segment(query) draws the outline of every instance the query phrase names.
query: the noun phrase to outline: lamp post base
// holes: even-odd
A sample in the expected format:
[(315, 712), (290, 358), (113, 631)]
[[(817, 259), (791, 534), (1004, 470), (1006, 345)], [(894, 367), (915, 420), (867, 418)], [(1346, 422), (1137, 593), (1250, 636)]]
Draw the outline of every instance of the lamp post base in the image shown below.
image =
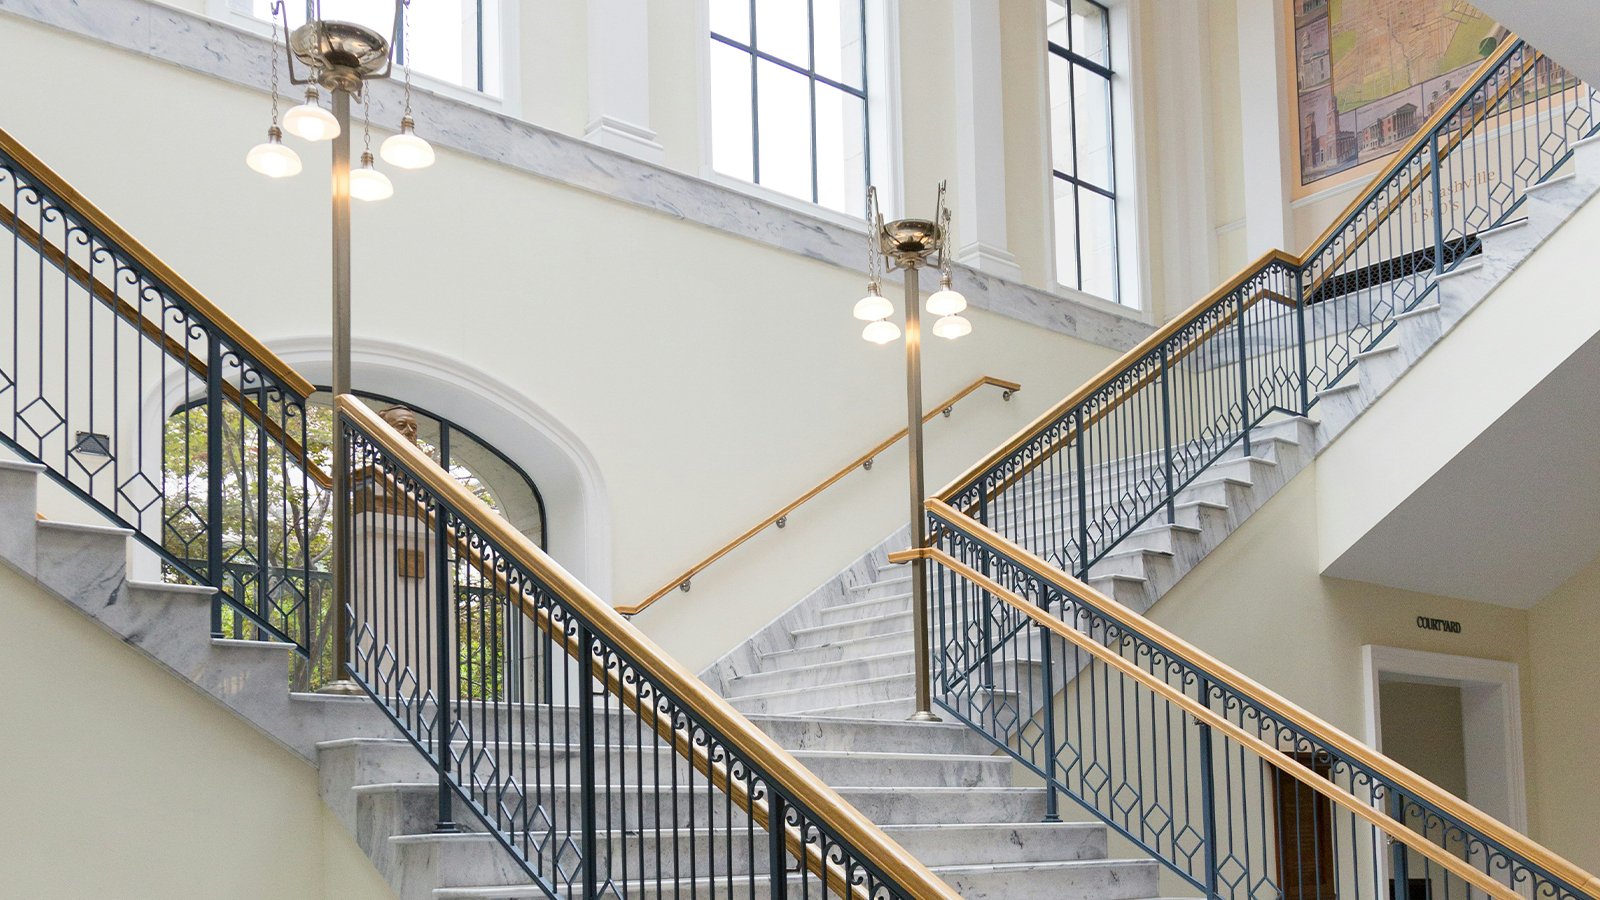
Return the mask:
[(330, 682), (324, 685), (315, 692), (319, 694), (334, 696), (365, 696), (365, 691), (354, 681), (347, 678)]
[(906, 720), (912, 722), (937, 723), (944, 721), (930, 711), (922, 710), (914, 713)]

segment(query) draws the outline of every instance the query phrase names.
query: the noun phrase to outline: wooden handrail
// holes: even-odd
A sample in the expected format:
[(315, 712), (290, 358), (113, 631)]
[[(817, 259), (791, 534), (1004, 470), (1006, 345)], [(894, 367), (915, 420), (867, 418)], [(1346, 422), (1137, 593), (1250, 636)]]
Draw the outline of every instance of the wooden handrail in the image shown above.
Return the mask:
[[(879, 455), (894, 444), (906, 437), (908, 429), (902, 428), (795, 499), (736, 537), (641, 601), (630, 606), (618, 606), (616, 611), (629, 616), (639, 614), (675, 589), (688, 584), (693, 577), (756, 535), (787, 517), (791, 513), (860, 467), (867, 466)], [(933, 406), (923, 417), (923, 422), (929, 422), (936, 416), (952, 409), (954, 405), (969, 395), (986, 386), (993, 386), (1002, 389), (1005, 400), (1021, 389), (1021, 384), (983, 375), (944, 401)]]
[(150, 250), (137, 240), (7, 132), (0, 128), (0, 149), (22, 166), (27, 176), (58, 197), (79, 217), (105, 236), (140, 267), (148, 272), (175, 296), (193, 309), (288, 388), (305, 398), (315, 391), (311, 383), (281, 359), (218, 307), (213, 304)]
[[(0, 128), (0, 150), (17, 162), (27, 177), (60, 199), (70, 212), (103, 234), (121, 252), (159, 281), (166, 290), (189, 307), (300, 399), (308, 398), (315, 390), (312, 384), (209, 301), (144, 246), (4, 130)], [(0, 226), (10, 230), (35, 249), (56, 268), (112, 310), (116, 316), (132, 324), (199, 379), (207, 379), (209, 365), (76, 262), (13, 211), (0, 206)], [(332, 478), (311, 459), (303, 446), (235, 385), (223, 380), (222, 394), (285, 449), (315, 483), (326, 489), (332, 487)]]
[[(931, 512), (965, 530), (1038, 577), (1049, 582), (1126, 631), (1140, 635), (1161, 646), (1216, 683), (1222, 684), (1385, 778), (1407, 794), (1423, 800), (1591, 896), (1600, 898), (1600, 878), (1497, 820), (1247, 676), (1155, 622), (1123, 606), (1086, 583), (1053, 566), (940, 499), (929, 498), (924, 506)], [(1039, 622), (1082, 646), (1101, 645), (1018, 597), (1014, 602)], [(1380, 813), (1375, 820), (1341, 803), (1398, 839), (1417, 847), (1407, 836), (1416, 833)], [(1489, 884), (1473, 883), (1507, 900), (1516, 900), (1520, 895), (1491, 880)], [(971, 570), (936, 547), (923, 554), (944, 564), (954, 561), (965, 576)], [(1129, 663), (1132, 675), (1147, 683), (1161, 681)], [(1455, 872), (1451, 863), (1418, 846), (1418, 850)], [(1208, 709), (1196, 702), (1189, 712)], [(1318, 783), (1327, 781), (1306, 769)], [(1312, 787), (1326, 793), (1317, 783), (1306, 781)], [(1272, 760), (1272, 764), (1285, 769), (1284, 762)], [(1371, 806), (1355, 803), (1374, 813)]]
[[(1481, 78), (1506, 60), (1519, 44), (1516, 35), (1510, 33), (1499, 49), (1484, 60), (1448, 103), (1442, 104), (1371, 181), (1366, 189), (1299, 255), (1276, 249), (1268, 251), (1122, 355), (1078, 389), (1041, 415), (993, 452), (966, 470), (934, 495), (950, 501), (957, 492), (1031, 440), (1032, 436), (1084, 401), (1127, 368), (1186, 326), (1207, 313), (1214, 304), (1275, 262), (1294, 268), (1301, 268), (1328, 237), (1346, 226), (1349, 218), (1369, 200), (1373, 190), (1409, 164), (1409, 158), (1445, 118), (1457, 109), (1458, 102), (1473, 91)], [(1530, 47), (1530, 57), (1538, 55)]]
[[(866, 860), (919, 900), (959, 900), (958, 894), (774, 741), (569, 573), (508, 522), (489, 510), (481, 501), (351, 394), (335, 397), (335, 411), (348, 417), (374, 442), (471, 527), (491, 540), (508, 559), (529, 573), (583, 619), (589, 629), (630, 658), (659, 687), (692, 710), (704, 725), (725, 739), (729, 746), (815, 815)], [(518, 604), (548, 635), (566, 631), (519, 591)], [(808, 848), (802, 852), (814, 872), (819, 865), (835, 871), (828, 862)], [(836, 876), (823, 876), (833, 891), (843, 887)], [(791, 831), (787, 835), (792, 849), (805, 836)], [(481, 558), (476, 564), (500, 573), (492, 562)], [(605, 682), (615, 690), (622, 684), (607, 673)], [(694, 760), (697, 767), (712, 765), (708, 757)], [(682, 751), (682, 742), (674, 730), (671, 742)]]

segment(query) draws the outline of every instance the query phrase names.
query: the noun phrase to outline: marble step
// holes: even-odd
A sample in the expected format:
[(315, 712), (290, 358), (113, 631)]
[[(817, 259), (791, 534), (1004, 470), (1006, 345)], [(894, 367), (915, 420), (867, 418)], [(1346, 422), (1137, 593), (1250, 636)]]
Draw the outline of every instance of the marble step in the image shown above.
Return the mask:
[[(1141, 900), (1155, 895), (1160, 878), (1155, 861), (1089, 861), (1075, 861), (932, 867), (932, 871), (964, 897), (979, 900), (1002, 898), (1027, 900)], [(616, 885), (623, 896), (700, 897), (717, 895), (759, 898), (772, 897), (770, 881), (736, 878), (703, 878), (665, 882), (629, 882)], [(535, 885), (504, 886), (491, 884), (480, 888), (448, 888), (434, 892), (435, 900), (528, 900), (545, 896)], [(816, 877), (789, 876), (786, 892), (789, 897), (831, 897)]]
[[(1076, 519), (1078, 512), (1077, 485), (1068, 485), (1063, 488), (1022, 488), (1012, 500), (1002, 498), (990, 504), (988, 514), (991, 522), (1011, 521), (1036, 526), (1041, 519)], [(1197, 476), (1178, 491), (1175, 502), (1188, 502), (1200, 499), (1215, 499), (1202, 492), (1202, 488), (1219, 479), (1228, 479), (1246, 486), (1282, 481), (1281, 465), (1277, 460), (1251, 455), (1221, 462), (1202, 468)], [(1086, 496), (1090, 521), (1120, 510), (1120, 504), (1142, 486), (1164, 491), (1164, 471), (1158, 467), (1146, 470), (1121, 474), (1115, 480), (1091, 481)], [(1174, 470), (1174, 478), (1180, 482), (1189, 472), (1181, 465)]]
[[(804, 749), (789, 751), (799, 763), (829, 785), (1007, 786), (1012, 775), (1009, 763), (996, 755)], [(576, 744), (540, 745), (507, 743), (495, 748), (458, 745), (458, 772), (469, 768), (484, 784), (512, 778), (525, 785), (553, 783), (578, 777), (584, 750)], [(614, 743), (602, 747), (594, 765), (602, 781), (670, 784), (676, 781), (699, 781), (688, 760), (664, 743), (653, 741), (643, 748)], [(404, 780), (405, 775), (422, 781), (434, 777), (426, 767), (416, 765), (421, 755), (407, 741), (366, 742), (356, 749), (365, 758), (357, 775), (382, 780)], [(623, 739), (632, 742), (631, 732)]]
[(907, 611), (864, 617), (847, 622), (826, 624), (796, 629), (791, 632), (795, 649), (810, 649), (905, 631), (910, 628), (911, 613)]
[[(1103, 860), (1106, 856), (1106, 828), (1098, 824), (1029, 822), (980, 824), (935, 824), (885, 827), (884, 832), (927, 866), (958, 866), (978, 860), (999, 864), (1054, 862), (1072, 860)], [(769, 871), (768, 838), (764, 829), (752, 828), (742, 816), (731, 824), (721, 815), (713, 828), (701, 827), (691, 833), (656, 827), (651, 820), (626, 829), (601, 832), (602, 864), (614, 876), (627, 872), (633, 877), (683, 877), (692, 871), (702, 874), (763, 874)], [(528, 834), (511, 834), (512, 841), (520, 846), (549, 848), (566, 840), (581, 841), (581, 834), (559, 831)]]
[(833, 684), (896, 675), (909, 675), (913, 672), (914, 654), (908, 642), (905, 649), (874, 656), (866, 656), (805, 666), (788, 667), (772, 666), (759, 672), (734, 678), (727, 685), (724, 695), (730, 698), (810, 686), (817, 687)]
[(910, 611), (913, 598), (909, 576), (897, 580), (898, 592), (881, 594), (865, 599), (822, 608), (818, 615), (819, 624), (838, 624), (877, 616)]
[(903, 627), (898, 630), (888, 631), (857, 638), (845, 639), (763, 654), (758, 659), (760, 670), (764, 671), (770, 668), (790, 668), (843, 660), (864, 656), (874, 656), (912, 646), (911, 620), (907, 615), (903, 620)]
[[(852, 720), (848, 715), (823, 721), (786, 714), (745, 714), (751, 723), (787, 749), (913, 751), (926, 749), (938, 752), (963, 753), (986, 747), (983, 741), (959, 725), (930, 726), (922, 723), (887, 722), (868, 717)], [(529, 739), (559, 743), (580, 738), (581, 714), (574, 708), (541, 704), (486, 704), (473, 702), (461, 706), (480, 728), (502, 727), (502, 734), (519, 733), (526, 721)], [(613, 734), (632, 734), (640, 718), (634, 713), (614, 709), (594, 712), (595, 733), (603, 735), (609, 726)], [(342, 699), (373, 706), (365, 697)], [(384, 737), (395, 736), (391, 725)], [(534, 733), (532, 721), (537, 720), (539, 731)]]
[[(1002, 824), (1043, 820), (1046, 796), (1041, 788), (983, 786), (971, 787), (900, 786), (881, 785), (859, 786), (843, 785), (834, 789), (855, 809), (877, 825)], [(720, 817), (726, 809), (726, 796), (704, 786), (630, 785), (603, 791), (604, 801), (596, 811), (598, 821), (628, 827), (628, 823), (644, 822), (682, 825), (703, 824), (713, 812)], [(365, 785), (353, 788), (363, 821), (385, 823), (379, 829), (384, 835), (431, 832), (437, 821), (437, 782), (431, 780)], [(542, 785), (544, 799), (579, 796), (577, 784)], [(454, 816), (461, 827), (480, 832), (484, 827), (469, 810), (459, 809)], [(565, 806), (557, 805), (551, 819), (558, 819), (565, 814)]]
[(879, 578), (873, 581), (848, 587), (845, 592), (852, 602), (908, 594), (911, 589), (910, 578), (905, 569), (901, 567), (899, 574)]

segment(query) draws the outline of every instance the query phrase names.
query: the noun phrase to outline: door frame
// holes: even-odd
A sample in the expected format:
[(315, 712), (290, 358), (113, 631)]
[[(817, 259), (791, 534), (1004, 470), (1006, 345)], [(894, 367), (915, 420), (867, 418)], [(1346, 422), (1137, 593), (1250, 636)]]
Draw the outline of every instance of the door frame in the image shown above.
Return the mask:
[(1527, 832), (1527, 807), (1519, 669), (1517, 663), (1367, 644), (1362, 648), (1364, 693), (1364, 739), (1372, 748), (1382, 751), (1380, 687), (1385, 680), (1458, 687), (1462, 690), (1465, 756), (1469, 797), (1461, 798), (1519, 832)]

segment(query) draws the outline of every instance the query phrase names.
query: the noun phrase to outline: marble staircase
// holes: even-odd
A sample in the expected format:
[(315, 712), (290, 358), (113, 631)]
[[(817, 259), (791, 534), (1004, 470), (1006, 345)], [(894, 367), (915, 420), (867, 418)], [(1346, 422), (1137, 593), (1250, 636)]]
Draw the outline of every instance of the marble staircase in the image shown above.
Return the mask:
[[(290, 649), (286, 645), (211, 638), (209, 588), (138, 581), (127, 574), (130, 555), (142, 554), (126, 529), (36, 519), (39, 465), (0, 461), (0, 559), (316, 767), (322, 798), (402, 900), (545, 898), (507, 848), (466, 812), (459, 813), (460, 833), (437, 833), (437, 774), (370, 699), (289, 692)], [(1097, 824), (1046, 822), (1044, 790), (1014, 785), (1012, 763), (991, 753), (985, 740), (964, 727), (831, 717), (827, 719), (767, 715), (753, 721), (968, 898), (1091, 898), (1095, 900), (1145, 900), (1159, 892), (1156, 862), (1107, 858), (1107, 829)], [(727, 820), (720, 796), (670, 785), (613, 792), (605, 821), (624, 822), (641, 814), (698, 827), (695, 837), (680, 831), (671, 845), (631, 828), (601, 835), (607, 857), (662, 859), (663, 877), (641, 876), (618, 886), (622, 896), (768, 896), (763, 862), (739, 851), (744, 822)], [(547, 740), (562, 742), (577, 731), (580, 714), (576, 709), (540, 707)], [(563, 765), (545, 767), (547, 790), (564, 793)], [(615, 709), (597, 713), (596, 731), (621, 731)], [(718, 829), (716, 864), (708, 867), (708, 821)], [(684, 763), (667, 748), (658, 758), (682, 771)], [(621, 765), (636, 751), (614, 753), (600, 764)], [(487, 712), (509, 718), (514, 709), (503, 703)], [(800, 896), (803, 885), (795, 877), (791, 896)], [(558, 829), (552, 835), (558, 845), (568, 834)]]

